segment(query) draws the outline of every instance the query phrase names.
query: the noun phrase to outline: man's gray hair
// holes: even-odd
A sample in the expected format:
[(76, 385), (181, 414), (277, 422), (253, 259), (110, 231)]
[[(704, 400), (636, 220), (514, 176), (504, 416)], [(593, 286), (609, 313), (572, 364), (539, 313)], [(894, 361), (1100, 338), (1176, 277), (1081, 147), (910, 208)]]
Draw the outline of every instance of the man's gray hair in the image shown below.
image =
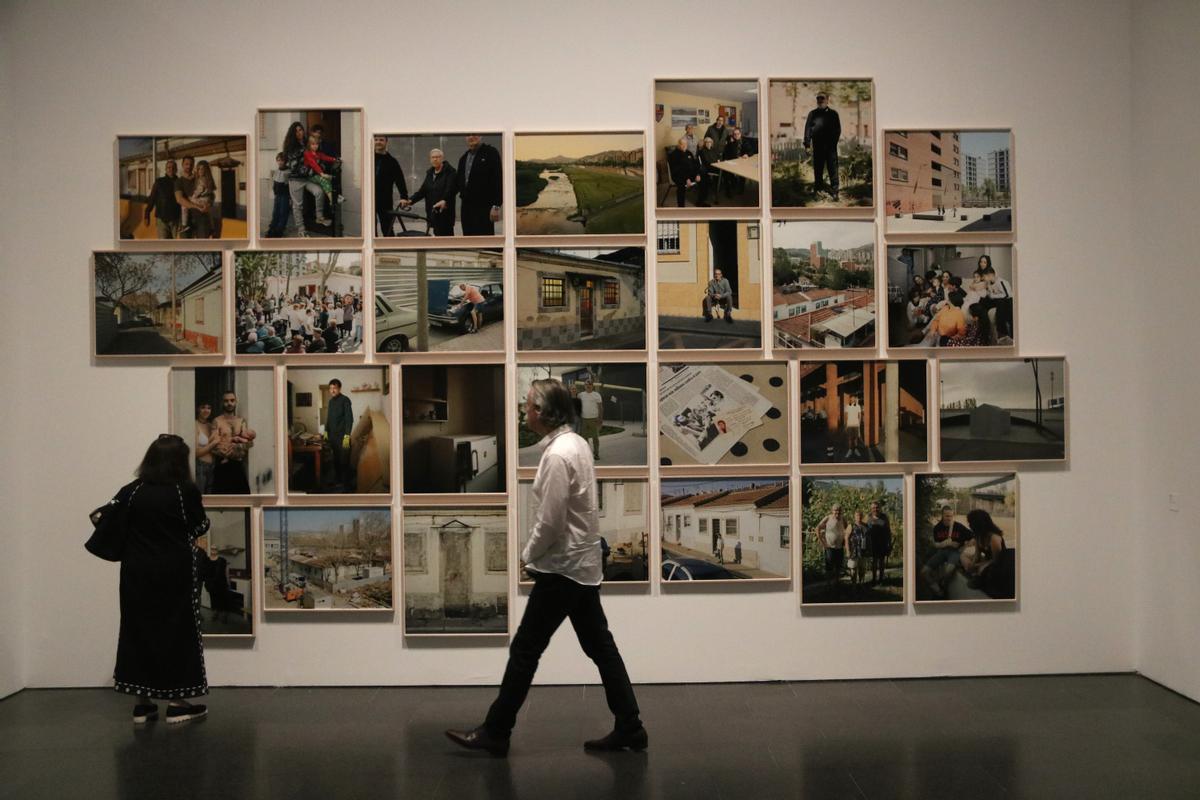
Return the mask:
[(543, 425), (550, 429), (554, 429), (566, 424), (571, 424), (574, 420), (575, 416), (573, 400), (568, 390), (560, 381), (551, 378), (532, 381), (531, 388), (533, 405), (538, 409), (540, 419)]

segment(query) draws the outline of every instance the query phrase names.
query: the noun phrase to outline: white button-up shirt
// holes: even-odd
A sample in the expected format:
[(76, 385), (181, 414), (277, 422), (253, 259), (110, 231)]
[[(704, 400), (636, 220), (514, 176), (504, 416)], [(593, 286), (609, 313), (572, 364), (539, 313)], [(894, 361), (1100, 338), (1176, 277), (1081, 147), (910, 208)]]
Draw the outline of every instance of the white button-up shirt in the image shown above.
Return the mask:
[(526, 568), (532, 571), (560, 574), (584, 585), (600, 585), (603, 576), (593, 455), (589, 444), (565, 424), (549, 434), (549, 441), (541, 457), (532, 488), (534, 506), (532, 510), (533, 524), (529, 539), (521, 555)]

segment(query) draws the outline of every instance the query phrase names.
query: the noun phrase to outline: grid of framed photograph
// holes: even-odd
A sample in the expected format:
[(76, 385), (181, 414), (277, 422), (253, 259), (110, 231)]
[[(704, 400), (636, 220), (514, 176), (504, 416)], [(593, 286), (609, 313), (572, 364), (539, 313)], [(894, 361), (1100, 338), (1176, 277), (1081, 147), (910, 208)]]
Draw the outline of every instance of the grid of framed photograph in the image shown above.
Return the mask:
[(253, 636), (257, 611), (374, 611), (400, 617), (405, 636), (505, 636), (513, 630), (509, 601), (528, 582), (518, 555), (537, 512), (530, 490), (545, 444), (524, 422), (524, 399), (533, 380), (555, 377), (575, 398), (576, 430), (595, 455), (604, 582), (644, 593), (761, 583), (796, 591), (804, 611), (950, 602), (1019, 602), (1017, 469), (1023, 464), (1068, 465), (1067, 363), (1063, 355), (1029, 356), (1018, 351), (1014, 139), (1010, 129), (876, 127), (874, 82), (868, 78), (732, 77), (654, 79), (645, 129), (540, 131), (484, 124), (474, 132), (371, 132), (362, 108), (262, 109), (253, 134), (117, 136), (116, 248), (93, 252), (94, 364), (149, 363), (168, 367), (170, 428), (193, 446), (195, 476), (214, 519), (201, 612), (207, 636)]

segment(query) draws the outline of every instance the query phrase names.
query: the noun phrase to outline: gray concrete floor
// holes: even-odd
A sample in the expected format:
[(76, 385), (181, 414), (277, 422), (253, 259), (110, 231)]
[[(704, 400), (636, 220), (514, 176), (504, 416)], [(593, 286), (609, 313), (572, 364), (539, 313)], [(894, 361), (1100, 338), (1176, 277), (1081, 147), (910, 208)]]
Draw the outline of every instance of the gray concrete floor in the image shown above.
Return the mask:
[(133, 701), (108, 690), (27, 690), (0, 702), (0, 798), (359, 798), (796, 798), (955, 798), (1196, 798), (1200, 784), (1200, 706), (1134, 674), (1077, 676), (738, 684), (643, 685), (636, 688), (651, 743), (646, 754), (585, 755), (581, 741), (606, 732), (611, 723), (600, 686), (534, 687), (519, 720), (508, 759), (494, 759), (459, 750), (442, 737), (443, 728), (479, 723), (495, 693), (493, 687), (425, 688), (214, 689), (209, 719), (169, 729), (162, 721), (135, 730), (129, 718)]

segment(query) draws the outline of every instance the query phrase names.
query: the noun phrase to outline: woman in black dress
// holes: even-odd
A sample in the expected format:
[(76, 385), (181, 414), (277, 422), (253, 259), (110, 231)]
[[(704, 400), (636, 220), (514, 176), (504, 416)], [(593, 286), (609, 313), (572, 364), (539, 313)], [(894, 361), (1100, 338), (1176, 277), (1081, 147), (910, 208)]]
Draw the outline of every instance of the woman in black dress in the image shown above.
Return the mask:
[(197, 557), (206, 551), (204, 536), (210, 526), (199, 492), (189, 473), (189, 447), (180, 436), (162, 434), (150, 445), (137, 472), (126, 514), (127, 538), (120, 568), (120, 630), (114, 677), (116, 691), (139, 697), (132, 716), (136, 725), (159, 717), (154, 699), (168, 700), (167, 723), (185, 722), (205, 716), (206, 706), (188, 703), (188, 699), (208, 693), (198, 609), (200, 584)]

